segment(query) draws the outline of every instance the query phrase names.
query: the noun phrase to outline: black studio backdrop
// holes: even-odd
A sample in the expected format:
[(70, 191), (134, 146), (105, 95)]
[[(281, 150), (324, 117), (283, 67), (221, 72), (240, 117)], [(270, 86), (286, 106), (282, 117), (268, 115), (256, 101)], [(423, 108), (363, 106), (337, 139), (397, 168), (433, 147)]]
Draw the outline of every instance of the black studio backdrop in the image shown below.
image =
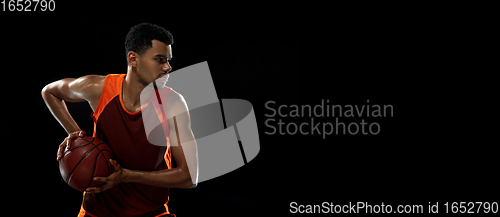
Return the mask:
[[(65, 184), (59, 173), (56, 157), (57, 147), (67, 134), (47, 109), (39, 93), (46, 84), (62, 78), (96, 74), (126, 73), (124, 38), (131, 26), (143, 22), (150, 22), (167, 28), (174, 36), (172, 67), (174, 71), (203, 61), (208, 62), (219, 98), (238, 98), (248, 100), (253, 104), (259, 130), (260, 152), (254, 160), (233, 172), (199, 184), (195, 189), (171, 189), (169, 209), (180, 216), (193, 216), (205, 213), (216, 213), (222, 216), (245, 216), (254, 214), (285, 215), (290, 212), (290, 203), (319, 204), (326, 201), (338, 204), (361, 201), (391, 204), (427, 204), (431, 201), (498, 201), (495, 187), (493, 146), (485, 138), (474, 136), (489, 130), (481, 121), (483, 117), (474, 119), (470, 114), (481, 115), (456, 104), (474, 104), (482, 101), (468, 96), (457, 81), (440, 74), (448, 62), (442, 54), (448, 45), (446, 31), (431, 25), (426, 20), (403, 16), (404, 11), (393, 16), (382, 13), (348, 13), (314, 17), (300, 9), (259, 7), (246, 10), (235, 6), (230, 11), (211, 4), (197, 11), (171, 5), (136, 4), (119, 7), (94, 7), (87, 5), (76, 5), (57, 1), (57, 11), (29, 13), (6, 12), (1, 14), (3, 75), (2, 132), (5, 138), (19, 138), (18, 145), (8, 145), (9, 155), (20, 157), (20, 162), (2, 161), (7, 174), (15, 177), (15, 188), (22, 193), (12, 196), (15, 203), (29, 205), (29, 209), (17, 210), (21, 213), (42, 210), (55, 216), (77, 215), (83, 195)], [(265, 124), (272, 112), (264, 104), (273, 100), (277, 105), (319, 105), (322, 100), (341, 105), (393, 105), (394, 117), (341, 119), (346, 122), (366, 120), (377, 123), (382, 127), (378, 135), (330, 135), (324, 139), (319, 135), (283, 134), (267, 135), (272, 129)], [(69, 110), (81, 128), (91, 135), (93, 128), (90, 106), (86, 103), (67, 103)], [(310, 118), (274, 117), (285, 122), (306, 123)], [(326, 117), (316, 121), (333, 121)]]
[[(10, 18), (11, 22), (2, 22), (2, 40), (9, 52), (2, 55), (12, 70), (4, 80), (17, 87), (1, 87), (6, 94), (5, 105), (16, 106), (15, 110), (3, 106), (2, 111), (7, 110), (13, 115), (2, 118), (2, 131), (7, 135), (27, 139), (21, 144), (29, 144), (23, 152), (23, 168), (29, 168), (30, 173), (8, 166), (8, 171), (21, 176), (31, 184), (16, 185), (23, 194), (15, 197), (14, 202), (22, 204), (29, 203), (32, 210), (41, 210), (54, 216), (76, 215), (81, 207), (82, 193), (74, 190), (65, 183), (59, 174), (58, 163), (55, 159), (57, 147), (67, 134), (46, 108), (40, 93), (45, 85), (56, 80), (69, 77), (75, 78), (90, 74), (101, 74), (127, 73), (124, 44), (125, 36), (133, 25), (144, 22), (149, 22), (165, 27), (174, 35), (173, 59), (170, 63), (174, 70), (204, 61), (208, 62), (219, 98), (237, 98), (249, 100), (256, 110), (262, 109), (263, 102), (274, 94), (275, 99), (283, 89), (271, 88), (265, 92), (261, 88), (272, 87), (293, 77), (298, 77), (299, 67), (299, 35), (286, 33), (290, 26), (279, 19), (270, 23), (251, 19), (232, 20), (207, 14), (157, 13), (140, 13), (128, 18), (125, 13), (110, 13), (94, 14), (90, 11), (78, 10), (76, 14), (65, 11), (75, 7), (57, 3), (57, 11), (50, 13), (3, 13), (2, 17)], [(271, 200), (280, 196), (273, 186), (278, 186), (281, 178), (273, 175), (272, 166), (261, 160), (269, 154), (263, 142), (259, 156), (244, 168), (200, 184), (194, 189), (172, 189), (170, 193), (170, 211), (181, 216), (192, 216), (207, 213), (216, 213), (229, 216), (265, 212)], [(68, 109), (82, 130), (92, 135), (93, 123), (90, 115), (92, 111), (88, 104), (84, 103), (67, 103)], [(36, 140), (36, 146), (28, 140)], [(31, 212), (31, 210), (17, 210), (21, 212)]]

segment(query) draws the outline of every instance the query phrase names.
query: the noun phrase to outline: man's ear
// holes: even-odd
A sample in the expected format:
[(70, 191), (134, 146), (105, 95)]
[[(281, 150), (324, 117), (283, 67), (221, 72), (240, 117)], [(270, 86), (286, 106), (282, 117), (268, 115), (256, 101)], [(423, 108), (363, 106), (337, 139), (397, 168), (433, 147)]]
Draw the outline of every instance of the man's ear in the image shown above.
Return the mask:
[(138, 54), (133, 51), (129, 51), (127, 55), (127, 60), (128, 64), (134, 67), (137, 67)]

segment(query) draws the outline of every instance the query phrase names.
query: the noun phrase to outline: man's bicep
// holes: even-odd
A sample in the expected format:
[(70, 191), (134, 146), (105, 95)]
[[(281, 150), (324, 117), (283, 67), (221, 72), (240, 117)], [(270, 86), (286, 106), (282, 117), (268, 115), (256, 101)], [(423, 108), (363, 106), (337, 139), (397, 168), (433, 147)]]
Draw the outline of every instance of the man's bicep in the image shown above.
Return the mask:
[(193, 134), (186, 119), (187, 118), (181, 118), (182, 120), (178, 122), (177, 116), (174, 116), (174, 126), (170, 130), (170, 143), (173, 157), (176, 161), (178, 168), (185, 170), (187, 169), (193, 185), (196, 186), (198, 179), (198, 155), (197, 144)]
[(168, 105), (167, 109), (169, 117), (168, 116), (168, 121), (170, 132), (170, 137), (171, 141), (174, 140), (175, 144), (170, 144), (174, 146), (177, 145), (177, 140), (179, 139), (181, 143), (186, 141), (195, 140), (191, 130), (191, 120), (187, 105), (185, 101), (181, 95), (174, 92), (172, 96), (172, 100)]
[(188, 168), (192, 183), (195, 185), (197, 184), (198, 176), (198, 156), (197, 143), (195, 138), (191, 129), (190, 116), (187, 106), (184, 100), (181, 95), (175, 95), (176, 99), (174, 103), (170, 104), (171, 108), (169, 110), (172, 116), (169, 118), (169, 122), (170, 132), (169, 134), (173, 157), (176, 159), (178, 167), (183, 169)]
[(49, 84), (44, 88), (44, 91), (47, 91), (51, 94), (60, 99), (65, 101), (72, 102), (94, 101), (99, 99), (102, 88), (103, 82), (105, 77), (96, 75), (88, 75), (76, 79), (74, 78), (67, 78), (56, 81)]
[(169, 135), (171, 143), (172, 146), (183, 145), (183, 143), (194, 140), (195, 139), (191, 129), (190, 122), (190, 116), (188, 111), (186, 111), (182, 113), (178, 113), (174, 116), (169, 119), (169, 128), (170, 130)]
[(42, 92), (48, 94), (50, 94), (60, 99), (61, 100), (73, 102), (78, 102), (84, 100), (79, 98), (70, 91), (70, 84), (75, 80), (77, 79), (74, 78), (66, 78), (51, 83), (45, 86)]

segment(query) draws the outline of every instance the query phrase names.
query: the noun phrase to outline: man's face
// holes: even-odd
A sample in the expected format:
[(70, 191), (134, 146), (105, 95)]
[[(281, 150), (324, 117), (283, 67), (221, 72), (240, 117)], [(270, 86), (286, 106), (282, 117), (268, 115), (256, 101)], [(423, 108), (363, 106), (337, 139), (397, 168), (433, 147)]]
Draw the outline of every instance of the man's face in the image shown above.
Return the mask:
[(152, 48), (150, 48), (142, 55), (140, 55), (139, 60), (137, 64), (138, 73), (140, 78), (145, 85), (147, 85), (156, 80), (158, 88), (163, 88), (168, 80), (169, 75), (168, 74), (173, 68), (168, 64), (172, 57), (172, 50), (171, 46), (157, 40), (152, 40)]

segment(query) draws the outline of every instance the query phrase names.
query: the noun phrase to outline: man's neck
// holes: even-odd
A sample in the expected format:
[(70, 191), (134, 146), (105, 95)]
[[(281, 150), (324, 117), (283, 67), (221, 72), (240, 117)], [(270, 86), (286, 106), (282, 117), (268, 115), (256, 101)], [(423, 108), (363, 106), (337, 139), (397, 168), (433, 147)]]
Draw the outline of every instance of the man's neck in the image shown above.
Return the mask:
[(127, 75), (124, 80), (123, 85), (123, 93), (122, 95), (123, 99), (122, 99), (125, 106), (128, 111), (133, 113), (139, 111), (141, 108), (141, 104), (140, 97), (141, 93), (145, 87), (145, 85), (140, 82), (138, 77), (136, 73), (131, 71), (132, 70), (128, 70)]

